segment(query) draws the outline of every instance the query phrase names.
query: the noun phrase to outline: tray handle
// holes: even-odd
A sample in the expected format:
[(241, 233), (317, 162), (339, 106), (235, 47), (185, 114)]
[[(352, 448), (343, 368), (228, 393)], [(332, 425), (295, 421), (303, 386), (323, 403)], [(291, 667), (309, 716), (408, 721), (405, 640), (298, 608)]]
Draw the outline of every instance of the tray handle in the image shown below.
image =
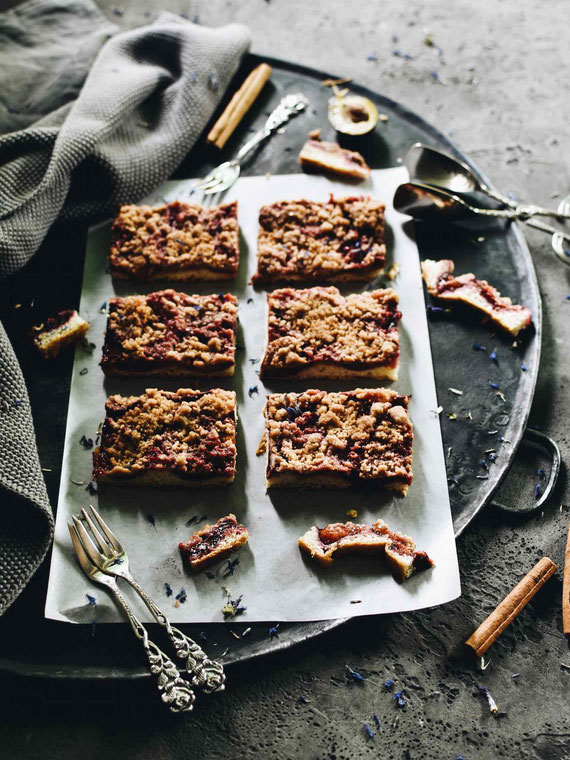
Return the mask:
[(533, 428), (526, 428), (521, 443), (533, 444), (545, 450), (550, 457), (551, 462), (550, 469), (550, 474), (543, 493), (537, 501), (529, 507), (514, 507), (506, 505), (496, 501), (491, 501), (490, 506), (504, 513), (530, 517), (541, 511), (551, 498), (556, 487), (561, 468), (561, 457), (559, 448), (556, 442), (549, 436)]

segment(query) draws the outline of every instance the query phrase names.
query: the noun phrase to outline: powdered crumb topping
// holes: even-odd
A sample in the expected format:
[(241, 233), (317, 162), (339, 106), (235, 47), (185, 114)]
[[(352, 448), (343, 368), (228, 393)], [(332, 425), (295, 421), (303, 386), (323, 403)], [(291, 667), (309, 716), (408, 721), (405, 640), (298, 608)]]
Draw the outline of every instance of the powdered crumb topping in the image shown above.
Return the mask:
[(319, 390), (309, 390), (303, 393), (270, 394), (267, 399), (266, 411), (269, 451), (268, 472), (286, 472), (300, 475), (327, 472), (343, 475), (348, 478), (368, 481), (381, 480), (409, 484), (412, 480), (411, 461), (413, 433), (407, 410), (409, 398), (387, 389), (358, 389), (352, 391), (329, 393)]
[(398, 295), (391, 289), (351, 294), (344, 298), (336, 287), (315, 287), (308, 289), (283, 288), (269, 293), (268, 344), (262, 367), (262, 376), (267, 377), (293, 373), (315, 363), (333, 363), (355, 370), (380, 366), (396, 367), (399, 356), (398, 324), (401, 314), (398, 310)]
[(235, 364), (235, 332), (237, 317), (237, 299), (232, 294), (204, 295), (187, 295), (170, 289), (146, 295), (110, 299), (108, 306), (109, 314), (103, 352), (102, 366), (104, 370), (141, 371), (170, 366), (194, 370), (196, 373), (227, 369)]
[(183, 477), (205, 477), (235, 473), (236, 396), (234, 392), (218, 389), (203, 391), (184, 389), (173, 392), (148, 389), (140, 396), (111, 396), (106, 403), (106, 417), (102, 430), (100, 448), (94, 452), (94, 477), (109, 476), (134, 476), (149, 470), (168, 470)]
[(280, 202), (262, 207), (259, 218), (260, 228), (258, 239), (258, 271), (254, 278), (254, 282), (270, 282), (278, 280), (296, 280), (307, 281), (339, 278), (364, 279), (374, 275), (382, 269), (385, 258), (384, 231), (384, 205), (370, 197), (354, 197), (335, 199), (331, 196), (329, 202), (317, 202), (305, 200)]
[(112, 274), (122, 277), (140, 279), (167, 277), (171, 274), (207, 269), (214, 273), (235, 277), (238, 268), (239, 240), (236, 202), (205, 208), (199, 205), (176, 202), (157, 207), (129, 205), (122, 206), (112, 226), (112, 239), (110, 259)]

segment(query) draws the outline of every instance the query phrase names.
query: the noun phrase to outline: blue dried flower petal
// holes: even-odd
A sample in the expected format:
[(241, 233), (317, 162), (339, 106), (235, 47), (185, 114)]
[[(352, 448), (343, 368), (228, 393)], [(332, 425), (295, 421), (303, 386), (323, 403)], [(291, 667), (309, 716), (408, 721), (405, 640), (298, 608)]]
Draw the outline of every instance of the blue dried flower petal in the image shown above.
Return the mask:
[(303, 694), (301, 694), (298, 698), (298, 700), (297, 701), (302, 704), (308, 704), (310, 700)]
[(489, 355), (490, 362), (491, 361), (495, 363), (498, 363), (498, 357), (495, 351), (493, 350)]
[(353, 679), (357, 681), (361, 681), (365, 680), (363, 676), (358, 672), (354, 670), (347, 665), (346, 667), (350, 675)]
[(206, 632), (200, 632), (199, 637), (203, 642), (205, 642), (207, 641), (207, 637), (205, 633)]
[(86, 594), (86, 597), (88, 601), (88, 604), (92, 606), (96, 605), (97, 601), (95, 597), (89, 594)]
[(473, 343), (472, 346), (473, 349), (479, 351), (486, 351), (486, 348), (483, 346), (477, 343)]
[(187, 599), (186, 591), (183, 587), (178, 594), (175, 597), (176, 600), (181, 603), (185, 603)]
[(523, 363), (521, 363), (520, 367), (521, 371), (525, 372), (529, 371), (528, 370), (527, 366)]
[(490, 469), (489, 468), (487, 464), (484, 460), (479, 460), (479, 465), (485, 469), (486, 470)]
[(542, 492), (542, 489), (540, 484), (537, 484), (535, 488), (534, 495), (534, 499), (535, 501), (538, 500)]
[(164, 584), (166, 596), (169, 597), (173, 594), (173, 591), (169, 583), (165, 582)]
[(489, 381), (489, 386), (494, 389), (497, 390), (501, 389), (500, 388), (500, 384), (494, 382), (490, 380)]
[(373, 738), (375, 736), (374, 735), (368, 723), (365, 723), (364, 726), (365, 731), (369, 738)]
[(379, 731), (381, 731), (381, 724), (380, 720), (376, 714), (374, 712), (373, 714), (373, 719)]
[(378, 61), (378, 56), (374, 54), (371, 54), (367, 56), (367, 60), (370, 61), (375, 62), (373, 61)]
[(496, 453), (492, 452), (490, 453), (489, 453), (488, 457), (491, 462), (495, 462), (496, 458)]
[(279, 623), (274, 626), (269, 628), (268, 634), (270, 638), (274, 638), (278, 636), (278, 631)]
[(248, 389), (248, 395), (250, 398), (254, 395), (252, 394), (259, 394), (259, 390), (257, 385), (253, 386)]
[(396, 702), (396, 706), (399, 708), (404, 708), (407, 704), (407, 700), (403, 697), (403, 693), (404, 692), (400, 691), (393, 694), (393, 698)]
[(540, 467), (539, 467), (536, 474), (542, 479), (546, 479), (546, 473), (544, 469)]
[(391, 679), (389, 679), (384, 682), (384, 685), (386, 689), (391, 689), (394, 685), (394, 681)]

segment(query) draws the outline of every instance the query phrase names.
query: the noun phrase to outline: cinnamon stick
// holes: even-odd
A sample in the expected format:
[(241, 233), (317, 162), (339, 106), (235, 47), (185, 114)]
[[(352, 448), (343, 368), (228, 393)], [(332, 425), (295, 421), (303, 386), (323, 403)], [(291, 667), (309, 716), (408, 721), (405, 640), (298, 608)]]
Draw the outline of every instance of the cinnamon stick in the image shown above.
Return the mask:
[(214, 144), (221, 149), (225, 144), (253, 103), (270, 77), (272, 69), (267, 63), (261, 63), (250, 73), (210, 131), (207, 137), (208, 142)]
[(568, 537), (565, 551), (563, 584), (562, 599), (563, 625), (563, 630), (565, 635), (570, 636), (570, 525), (569, 523)]
[(537, 592), (556, 571), (557, 567), (548, 557), (543, 557), (514, 588), (469, 638), (465, 643), (474, 650), (477, 656), (482, 656), (534, 596)]

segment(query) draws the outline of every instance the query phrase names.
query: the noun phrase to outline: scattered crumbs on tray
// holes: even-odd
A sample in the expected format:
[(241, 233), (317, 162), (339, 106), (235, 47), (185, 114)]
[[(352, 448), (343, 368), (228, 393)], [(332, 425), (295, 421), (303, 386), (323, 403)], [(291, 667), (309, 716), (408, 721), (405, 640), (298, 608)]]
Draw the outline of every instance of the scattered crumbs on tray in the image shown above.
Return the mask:
[(232, 560), (227, 560), (227, 565), (222, 576), (224, 578), (234, 575), (235, 569), (239, 563), (239, 557)]
[(82, 435), (79, 442), (81, 446), (85, 449), (91, 449), (93, 446), (93, 440), (92, 438), (88, 438), (84, 435)]
[(87, 484), (87, 485), (85, 489), (91, 496), (96, 496), (98, 492), (97, 489), (92, 481)]

